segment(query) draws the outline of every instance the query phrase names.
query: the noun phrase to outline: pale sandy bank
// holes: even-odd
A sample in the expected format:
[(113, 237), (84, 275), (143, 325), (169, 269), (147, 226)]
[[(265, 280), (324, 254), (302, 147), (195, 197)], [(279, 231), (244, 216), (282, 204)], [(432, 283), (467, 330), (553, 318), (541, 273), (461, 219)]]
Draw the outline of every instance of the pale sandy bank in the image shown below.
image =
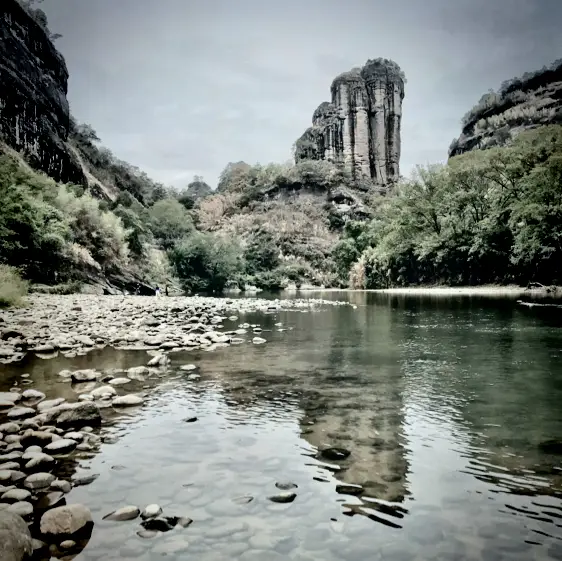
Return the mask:
[(441, 295), (445, 296), (460, 295), (510, 295), (514, 296), (526, 294), (542, 293), (543, 289), (531, 290), (515, 285), (497, 286), (453, 287), (412, 287), (381, 289), (371, 290), (370, 292), (397, 294), (424, 295)]

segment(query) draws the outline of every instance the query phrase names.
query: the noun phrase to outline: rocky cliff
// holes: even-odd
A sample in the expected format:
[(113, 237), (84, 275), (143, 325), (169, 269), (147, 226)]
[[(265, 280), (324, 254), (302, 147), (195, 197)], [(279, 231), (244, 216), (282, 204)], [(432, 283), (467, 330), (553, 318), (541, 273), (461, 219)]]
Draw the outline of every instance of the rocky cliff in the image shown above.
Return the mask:
[(45, 29), (15, 0), (2, 0), (0, 11), (0, 126), (0, 138), (10, 147), (25, 154), (27, 161), (53, 178), (65, 182), (84, 183), (85, 179), (80, 165), (66, 144), (69, 131), (69, 105), (66, 97), (68, 74), (65, 62), (49, 38)]
[(349, 170), (355, 181), (370, 179), (381, 189), (387, 188), (399, 179), (400, 141), (400, 131), (405, 78), (399, 66), (392, 61), (382, 58), (367, 61), (364, 67), (354, 69), (335, 78), (331, 86), (331, 102), (322, 102), (313, 114), (312, 125), (296, 142), (295, 153), (296, 161), (311, 159), (321, 159), (331, 161)]
[(520, 77), (504, 82), (498, 91), (491, 91), (481, 97), (478, 103), (464, 116), (462, 121), (463, 127), (460, 137), (453, 140), (449, 149), (449, 156), (452, 157), (474, 149), (481, 149), (505, 144), (522, 131), (550, 124), (562, 124), (562, 59), (535, 72), (529, 72)]

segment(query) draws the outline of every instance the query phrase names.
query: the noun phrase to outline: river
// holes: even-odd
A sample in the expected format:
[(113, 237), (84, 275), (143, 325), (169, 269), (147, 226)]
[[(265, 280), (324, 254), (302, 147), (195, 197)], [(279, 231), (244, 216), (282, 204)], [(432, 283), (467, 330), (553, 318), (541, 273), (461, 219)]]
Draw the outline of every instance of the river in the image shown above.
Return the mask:
[[(558, 310), (520, 307), (511, 298), (410, 296), (352, 292), (329, 292), (322, 298), (347, 299), (353, 306), (330, 306), (314, 312), (285, 311), (269, 315), (253, 314), (238, 320), (261, 324), (266, 345), (243, 344), (208, 352), (173, 353), (170, 369), (143, 386), (148, 398), (143, 406), (114, 416), (105, 433), (99, 453), (76, 453), (65, 468), (80, 475), (100, 474), (92, 483), (72, 489), (67, 501), (87, 504), (96, 520), (92, 537), (75, 560), (213, 560), (272, 561), (284, 559), (308, 561), (547, 560), (562, 559), (562, 458), (540, 444), (562, 438), (562, 316)], [(75, 400), (76, 390), (56, 375), (61, 369), (122, 369), (147, 364), (145, 352), (107, 349), (72, 358), (27, 359), (19, 365), (1, 366), (0, 390), (6, 390), (28, 372), (36, 389)], [(103, 515), (124, 505), (145, 505), (158, 502), (166, 514), (191, 517), (193, 524), (149, 539), (138, 537), (139, 520), (126, 522), (102, 521)], [(328, 459), (318, 451), (336, 447), (349, 452), (348, 458)], [(269, 498), (290, 491), (297, 495), (291, 503), (275, 503)], [(199, 378), (177, 368), (188, 363), (196, 364)]]

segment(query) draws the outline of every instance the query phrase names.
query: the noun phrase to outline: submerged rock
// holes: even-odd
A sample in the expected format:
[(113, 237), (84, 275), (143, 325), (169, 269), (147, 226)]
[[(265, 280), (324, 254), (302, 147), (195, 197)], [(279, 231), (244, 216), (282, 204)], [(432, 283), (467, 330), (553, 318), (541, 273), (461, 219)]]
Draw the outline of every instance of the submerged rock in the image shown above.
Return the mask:
[(336, 492), (339, 494), (344, 494), (357, 496), (362, 494), (364, 492), (364, 488), (360, 485), (352, 484), (340, 484), (336, 486)]
[(286, 491), (292, 489), (296, 488), (299, 486), (297, 484), (290, 482), (277, 482), (275, 485), (278, 489)]
[(342, 460), (348, 458), (351, 452), (343, 448), (336, 447), (332, 447), (320, 451), (320, 455), (324, 458), (332, 461), (337, 460)]
[(141, 522), (141, 524), (145, 530), (155, 531), (162, 532), (167, 532), (171, 530), (175, 525), (171, 525), (166, 519), (162, 518), (151, 518), (153, 519), (148, 519)]
[(296, 497), (296, 493), (290, 492), (284, 492), (273, 496), (268, 497), (270, 501), (277, 503), (290, 503), (294, 501)]
[(562, 455), (562, 440), (551, 439), (544, 441), (539, 444), (539, 449), (543, 452), (547, 454), (558, 455)]

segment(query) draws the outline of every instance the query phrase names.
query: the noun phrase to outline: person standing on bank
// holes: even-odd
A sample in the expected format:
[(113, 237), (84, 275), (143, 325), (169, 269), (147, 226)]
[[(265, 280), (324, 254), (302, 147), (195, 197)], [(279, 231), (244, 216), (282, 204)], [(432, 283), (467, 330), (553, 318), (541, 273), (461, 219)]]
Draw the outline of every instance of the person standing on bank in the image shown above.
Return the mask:
[(160, 297), (160, 288), (158, 285), (155, 290), (155, 295), (156, 297)]

